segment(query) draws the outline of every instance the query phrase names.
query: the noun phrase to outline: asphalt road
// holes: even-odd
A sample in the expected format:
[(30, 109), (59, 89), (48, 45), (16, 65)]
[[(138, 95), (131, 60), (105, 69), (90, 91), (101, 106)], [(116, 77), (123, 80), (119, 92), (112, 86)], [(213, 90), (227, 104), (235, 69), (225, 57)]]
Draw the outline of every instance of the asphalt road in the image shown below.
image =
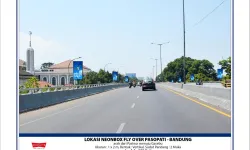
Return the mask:
[(20, 124), (19, 133), (231, 133), (231, 118), (225, 116), (176, 94), (164, 89), (157, 85), (157, 91), (142, 91), (140, 87), (133, 88), (129, 89), (128, 87), (117, 89), (103, 93), (87, 97), (61, 104), (26, 113), (20, 114), (19, 120)]

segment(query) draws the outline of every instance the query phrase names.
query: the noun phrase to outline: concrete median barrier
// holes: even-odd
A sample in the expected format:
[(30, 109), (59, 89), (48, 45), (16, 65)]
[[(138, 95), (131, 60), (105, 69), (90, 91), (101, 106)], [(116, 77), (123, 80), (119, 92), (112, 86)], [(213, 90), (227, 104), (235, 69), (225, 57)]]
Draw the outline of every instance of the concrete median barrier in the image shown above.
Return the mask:
[(65, 102), (87, 96), (111, 90), (114, 88), (119, 88), (127, 86), (127, 84), (115, 84), (113, 85), (108, 85), (88, 86), (84, 86), (83, 88), (79, 89), (71, 89), (58, 91), (54, 91), (41, 93), (36, 93), (23, 95), (19, 95), (19, 113), (21, 113), (38, 109)]
[(198, 99), (205, 102), (224, 109), (231, 111), (231, 89), (225, 88), (221, 88), (213, 87), (198, 85), (193, 85), (178, 83), (160, 83), (161, 86), (174, 90), (181, 93)]

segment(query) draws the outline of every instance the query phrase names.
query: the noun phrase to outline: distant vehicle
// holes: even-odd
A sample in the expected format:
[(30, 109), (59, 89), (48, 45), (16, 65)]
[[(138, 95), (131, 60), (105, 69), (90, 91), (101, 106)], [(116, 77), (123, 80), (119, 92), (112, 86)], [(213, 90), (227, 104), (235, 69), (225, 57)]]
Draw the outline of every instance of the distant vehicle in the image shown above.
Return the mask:
[(199, 79), (196, 81), (196, 85), (203, 85), (203, 81)]
[(133, 86), (135, 89), (136, 85), (136, 81), (133, 81)]
[(142, 91), (144, 91), (146, 89), (151, 89), (156, 90), (156, 86), (154, 80), (151, 78), (147, 77), (145, 78), (144, 79), (142, 85)]
[(133, 84), (132, 82), (129, 82), (129, 88), (131, 88)]

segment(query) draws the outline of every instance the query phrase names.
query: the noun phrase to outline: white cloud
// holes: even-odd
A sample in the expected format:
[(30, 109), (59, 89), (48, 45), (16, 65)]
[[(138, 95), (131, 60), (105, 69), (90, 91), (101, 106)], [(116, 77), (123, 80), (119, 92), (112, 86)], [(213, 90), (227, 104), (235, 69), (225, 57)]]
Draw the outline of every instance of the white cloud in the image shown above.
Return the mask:
[[(65, 60), (70, 59), (70, 56), (67, 56), (65, 55), (69, 50), (66, 45), (62, 45), (62, 44), (55, 41), (48, 40), (44, 38), (33, 34), (32, 37), (32, 47), (34, 50), (35, 64), (35, 68), (38, 69), (40, 68), (41, 64), (45, 62), (49, 62), (58, 63)], [(28, 33), (20, 32), (19, 41), (20, 42), (19, 47), (19, 58), (24, 60), (25, 62), (26, 60), (26, 51), (29, 46), (29, 40), (30, 38)]]

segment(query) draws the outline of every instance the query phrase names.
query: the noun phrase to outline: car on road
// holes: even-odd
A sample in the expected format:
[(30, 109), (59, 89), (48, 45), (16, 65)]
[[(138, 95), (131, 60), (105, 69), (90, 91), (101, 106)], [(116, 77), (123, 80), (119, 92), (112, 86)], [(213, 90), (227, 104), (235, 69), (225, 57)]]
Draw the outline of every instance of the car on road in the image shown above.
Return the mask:
[(142, 84), (142, 91), (146, 90), (144, 89), (149, 89), (156, 90), (156, 86), (154, 80), (153, 79), (149, 77), (145, 77)]

